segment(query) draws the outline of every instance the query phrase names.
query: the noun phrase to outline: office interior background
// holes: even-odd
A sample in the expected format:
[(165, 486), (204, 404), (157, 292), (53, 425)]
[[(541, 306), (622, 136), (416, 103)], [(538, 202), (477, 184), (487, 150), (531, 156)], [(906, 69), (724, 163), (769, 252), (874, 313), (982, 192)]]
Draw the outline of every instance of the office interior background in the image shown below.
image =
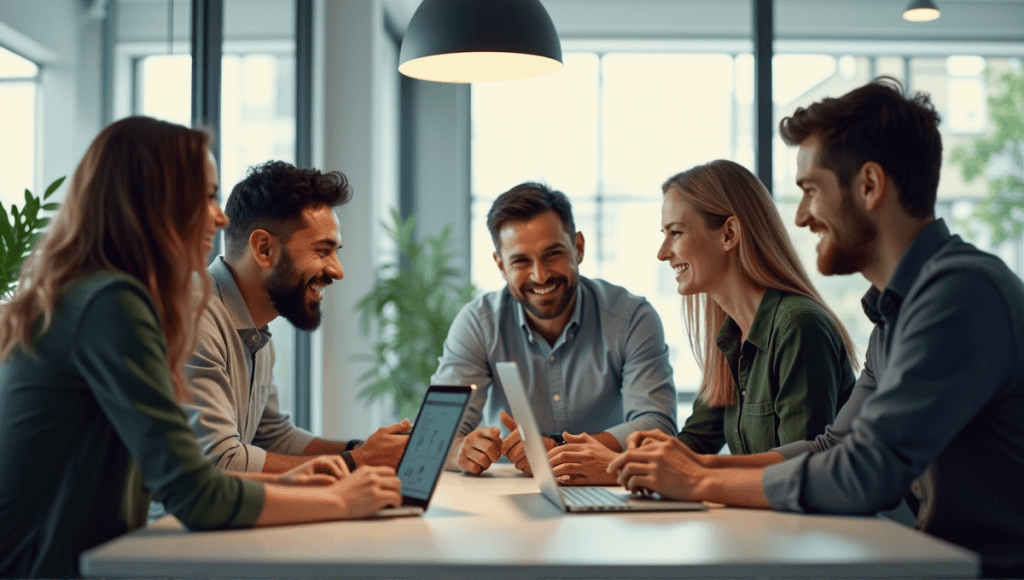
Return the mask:
[[(53, 179), (71, 174), (91, 139), (110, 121), (138, 113), (191, 125), (193, 99), (219, 111), (217, 138), (223, 199), (250, 166), (273, 158), (345, 173), (354, 185), (355, 199), (340, 210), (345, 278), (324, 293), (324, 325), (312, 334), (298, 333), (281, 319), (271, 324), (277, 351), (276, 379), (283, 407), (302, 425), (333, 439), (358, 437), (397, 419), (391, 406), (358, 398), (371, 341), (360, 332), (354, 304), (373, 287), (380, 265), (394, 261), (396, 251), (381, 224), (393, 209), (416, 217), (418, 238), (452, 225), (459, 269), (481, 292), (502, 288), (484, 218), (495, 196), (524, 180), (542, 181), (568, 194), (588, 244), (581, 275), (605, 278), (649, 299), (661, 315), (674, 369), (682, 424), (701, 378), (681, 321), (681, 304), (670, 269), (655, 258), (660, 241), (661, 183), (671, 175), (715, 158), (728, 158), (755, 170), (758, 156), (771, 155), (769, 187), (811, 278), (863, 348), (870, 330), (859, 303), (868, 282), (858, 276), (824, 278), (814, 270), (816, 237), (792, 224), (799, 192), (794, 183), (795, 152), (777, 137), (758, 147), (755, 108), (769, 102), (774, 122), (823, 96), (837, 96), (882, 74), (897, 77), (912, 91), (928, 91), (942, 117), (944, 161), (936, 213), (980, 247), (999, 255), (1020, 275), (1024, 270), (1024, 242), (1019, 232), (1002, 241), (976, 213), (987, 195), (1015, 195), (990, 189), (1001, 177), (1024, 177), (1021, 149), (1006, 148), (977, 179), (965, 180), (956, 151), (998, 131), (998, 111), (989, 111), (988, 98), (1005, 90), (1000, 74), (1024, 75), (1024, 0), (936, 0), (943, 16), (932, 22), (910, 23), (900, 16), (908, 0), (774, 0), (772, 34), (771, 90), (754, 83), (754, 0), (543, 0), (563, 42), (564, 70), (540, 79), (468, 86), (432, 83), (404, 78), (397, 70), (401, 36), (419, 0), (1, 0), (0, 17), (0, 204), (21, 203), (24, 188), (40, 193)], [(192, 83), (193, 28), (202, 39), (205, 76)], [(1007, 213), (1010, 222), (1024, 221), (1024, 208)]]

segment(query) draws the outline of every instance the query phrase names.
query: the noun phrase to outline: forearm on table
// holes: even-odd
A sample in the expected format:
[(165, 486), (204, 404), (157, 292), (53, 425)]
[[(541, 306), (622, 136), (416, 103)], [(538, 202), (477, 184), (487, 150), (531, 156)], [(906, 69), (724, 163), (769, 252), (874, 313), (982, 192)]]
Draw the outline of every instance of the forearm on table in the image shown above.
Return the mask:
[(694, 491), (697, 499), (720, 503), (731, 506), (740, 507), (771, 509), (771, 505), (768, 501), (763, 490), (762, 481), (763, 469), (756, 467), (728, 467), (716, 469), (705, 469), (701, 474)]
[(288, 524), (334, 520), (343, 518), (346, 506), (342, 500), (328, 492), (326, 488), (306, 487), (289, 487), (270, 484), (264, 484), (263, 506), (253, 525), (257, 527)]
[(768, 451), (763, 453), (742, 455), (701, 455), (702, 461), (706, 467), (717, 469), (730, 468), (760, 468), (783, 462), (786, 457), (775, 451)]
[(273, 474), (282, 473), (309, 461), (313, 457), (306, 455), (285, 455), (267, 451), (265, 461), (262, 469), (262, 473), (267, 474)]

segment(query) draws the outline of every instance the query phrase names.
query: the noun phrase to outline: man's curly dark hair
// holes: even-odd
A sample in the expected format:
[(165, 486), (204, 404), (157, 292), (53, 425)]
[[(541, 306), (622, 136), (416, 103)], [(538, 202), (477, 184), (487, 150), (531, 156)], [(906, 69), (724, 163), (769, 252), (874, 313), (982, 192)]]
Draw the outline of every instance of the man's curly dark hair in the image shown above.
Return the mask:
[(346, 176), (338, 171), (322, 172), (316, 169), (303, 169), (283, 161), (269, 161), (250, 169), (245, 178), (234, 187), (227, 201), (225, 212), (230, 221), (225, 230), (225, 254), (229, 260), (238, 258), (247, 247), (249, 237), (255, 229), (265, 229), (285, 244), (301, 225), (300, 216), (305, 208), (334, 207), (346, 203), (351, 199), (352, 191)]

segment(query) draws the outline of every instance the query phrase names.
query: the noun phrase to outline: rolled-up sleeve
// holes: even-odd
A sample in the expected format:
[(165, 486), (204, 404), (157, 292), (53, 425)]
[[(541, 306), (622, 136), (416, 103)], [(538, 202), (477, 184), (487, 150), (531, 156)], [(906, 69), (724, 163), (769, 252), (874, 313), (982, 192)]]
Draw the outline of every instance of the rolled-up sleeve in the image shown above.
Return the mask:
[(262, 484), (227, 476), (203, 456), (184, 412), (176, 403), (172, 391), (164, 337), (150, 302), (135, 289), (126, 284), (97, 295), (83, 313), (72, 353), (72, 361), (82, 374), (103, 412), (138, 465), (147, 486), (159, 500), (187, 526), (194, 529), (250, 526), (262, 510), (263, 494)]
[[(945, 272), (930, 280), (901, 311), (894, 328), (887, 368), (878, 376), (877, 389), (866, 397), (848, 432), (839, 442), (819, 452), (802, 454), (764, 470), (763, 488), (770, 503), (779, 510), (863, 514), (894, 506), (923, 471), (993, 396), (1007, 374), (1013, 340), (1002, 296), (988, 278), (967, 269)], [(855, 404), (856, 390), (847, 405)]]
[(477, 389), (465, 412), (459, 431), (460, 435), (468, 434), (480, 424), (484, 407), (488, 399), (488, 394), (492, 381), (491, 367), (488, 358), (487, 337), (493, 335), (495, 328), (490, 328), (475, 312), (471, 303), (464, 306), (454, 319), (444, 343), (437, 370), (431, 377), (431, 385), (477, 385)]
[(676, 395), (667, 345), (664, 338), (664, 331), (660, 318), (649, 302), (643, 300), (633, 314), (625, 338), (626, 342), (622, 376), (622, 386), (624, 422), (606, 429), (625, 450), (627, 437), (635, 431), (659, 429), (670, 435), (676, 436)]

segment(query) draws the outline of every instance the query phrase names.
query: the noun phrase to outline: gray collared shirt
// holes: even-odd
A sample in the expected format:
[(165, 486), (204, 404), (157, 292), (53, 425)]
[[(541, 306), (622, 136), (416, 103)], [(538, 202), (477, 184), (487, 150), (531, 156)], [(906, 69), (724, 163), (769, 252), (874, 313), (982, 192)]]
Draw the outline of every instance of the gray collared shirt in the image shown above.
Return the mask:
[(798, 442), (777, 449), (790, 460), (766, 468), (762, 485), (769, 502), (779, 510), (867, 514), (896, 505), (927, 467), (930, 497), (922, 498), (930, 513), (925, 531), (981, 553), (986, 566), (1024, 566), (1024, 396), (1024, 284), (998, 259), (949, 234), (943, 220), (937, 220), (920, 233), (902, 258), (884, 291), (871, 290), (865, 297), (865, 311), (876, 325), (870, 338), (864, 371), (833, 425), (813, 442)]
[(676, 396), (660, 317), (647, 301), (603, 280), (580, 277), (574, 309), (566, 328), (552, 346), (529, 327), (525, 311), (506, 288), (480, 296), (462, 308), (451, 327), (432, 384), (475, 384), (479, 387), (459, 431), (464, 435), (484, 421), (488, 426), (500, 426), (499, 411), (510, 409), (498, 377), (493, 373), (494, 362), (517, 361), (541, 431), (546, 434), (568, 432), (612, 433), (624, 448), (627, 436), (635, 430), (661, 429), (675, 435)]
[(273, 382), (274, 348), (267, 326), (257, 329), (231, 272), (221, 256), (208, 267), (213, 281), (210, 300), (197, 328), (197, 348), (185, 366), (185, 374), (193, 400), (184, 406), (204, 454), (221, 468), (229, 471), (260, 472), (264, 466), (267, 451), (288, 455), (300, 455), (315, 435), (294, 426), (288, 415), (280, 412), (277, 389)]

